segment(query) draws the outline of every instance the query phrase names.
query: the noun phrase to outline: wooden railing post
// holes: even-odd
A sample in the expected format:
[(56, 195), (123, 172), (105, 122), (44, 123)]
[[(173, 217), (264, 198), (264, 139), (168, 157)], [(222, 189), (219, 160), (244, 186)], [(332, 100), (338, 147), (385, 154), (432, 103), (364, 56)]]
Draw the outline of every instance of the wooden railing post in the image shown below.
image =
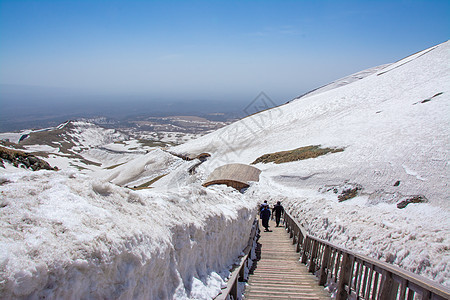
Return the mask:
[(322, 263), (320, 268), (320, 272), (319, 285), (323, 286), (326, 284), (327, 278), (328, 277), (327, 270), (330, 258), (331, 250), (329, 245), (325, 245), (325, 248), (323, 254)]
[(292, 239), (292, 244), (294, 245), (296, 242), (297, 233), (297, 229), (295, 227), (292, 231), (292, 237), (291, 235)]
[(240, 270), (239, 272), (238, 281), (244, 281), (246, 280), (245, 275), (245, 269), (247, 268), (248, 264), (248, 255), (244, 262), (243, 266)]
[(292, 229), (292, 220), (290, 216), (291, 215), (286, 215), (284, 216), (288, 218), (284, 219), (286, 220), (285, 225), (286, 228), (288, 233), (290, 233)]
[(312, 248), (310, 256), (310, 263), (308, 271), (313, 273), (315, 270), (316, 265), (315, 260), (317, 255), (318, 245), (318, 241), (314, 240), (312, 240)]
[(285, 213), (283, 217), (284, 219), (284, 226), (287, 231), (289, 230), (289, 215), (288, 215)]
[(339, 275), (338, 284), (338, 288), (336, 296), (336, 300), (346, 300), (348, 297), (348, 293), (345, 287), (348, 283), (349, 274), (350, 270), (350, 264), (351, 262), (348, 254), (344, 252)]
[(399, 299), (405, 299), (406, 295), (407, 280), (406, 280), (402, 278), (401, 280), (400, 287), (400, 292)]
[(301, 231), (299, 231), (297, 240), (296, 251), (297, 253), (300, 252), (300, 251), (302, 240), (301, 236), (302, 237)]
[(334, 274), (336, 279), (335, 280), (337, 283), (337, 279), (339, 275), (339, 272), (342, 261), (342, 253), (341, 253), (337, 250), (335, 251), (336, 255), (336, 260), (334, 268)]
[(356, 273), (355, 282), (355, 291), (358, 299), (360, 294), (363, 277), (362, 278), (363, 272), (363, 262), (358, 259), (356, 259), (355, 262), (358, 266)]
[(303, 246), (301, 259), (301, 263), (304, 263), (304, 265), (307, 261), (307, 257), (308, 247), (309, 249), (310, 238), (308, 237), (307, 236), (304, 240)]
[(393, 282), (392, 275), (389, 271), (383, 270), (381, 284), (379, 294), (379, 299), (384, 299), (388, 300), (392, 299), (396, 299), (397, 293), (398, 292), (393, 290)]
[(355, 262), (355, 258), (353, 255), (349, 254), (350, 264), (350, 268), (349, 270), (347, 282), (348, 282), (348, 292), (350, 296), (351, 292), (351, 291), (353, 287), (353, 278)]
[(429, 291), (427, 290), (423, 290), (422, 299), (423, 300), (429, 300), (431, 296)]

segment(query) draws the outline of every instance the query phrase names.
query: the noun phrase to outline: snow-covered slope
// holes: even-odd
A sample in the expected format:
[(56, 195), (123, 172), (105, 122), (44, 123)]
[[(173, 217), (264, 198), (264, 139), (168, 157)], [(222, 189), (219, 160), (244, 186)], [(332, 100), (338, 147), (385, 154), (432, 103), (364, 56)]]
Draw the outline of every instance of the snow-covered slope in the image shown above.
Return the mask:
[[(423, 194), (435, 205), (447, 206), (448, 158), (450, 80), (449, 63), (449, 53), (450, 43), (445, 43), (420, 56), (397, 62), (381, 72), (344, 86), (299, 100), (243, 119), (206, 136), (171, 149), (180, 153), (194, 153), (209, 152), (213, 157), (201, 167), (217, 166), (230, 162), (250, 163), (263, 154), (311, 145), (322, 145), (328, 147), (343, 147), (345, 151), (314, 159), (280, 165), (257, 165), (263, 169), (278, 170), (282, 173), (308, 178), (297, 182), (287, 179), (286, 184), (317, 189), (325, 185), (342, 183), (348, 181), (361, 184), (367, 194), (379, 193), (383, 195), (392, 193), (413, 194)], [(402, 182), (398, 187), (393, 187), (396, 181)]]
[[(312, 93), (282, 106), (250, 116), (206, 136), (170, 149), (181, 154), (211, 153), (211, 158), (199, 167), (200, 177), (205, 178), (214, 168), (227, 163), (252, 163), (260, 155), (312, 145), (345, 149), (341, 152), (332, 153), (312, 159), (280, 164), (256, 164), (262, 171), (260, 182), (248, 191), (261, 199), (283, 200), (313, 234), (330, 240), (357, 251), (383, 259), (446, 284), (450, 285), (450, 255), (448, 247), (450, 243), (449, 183), (450, 97), (450, 41), (410, 56), (351, 83)], [(341, 191), (353, 188), (359, 189), (359, 197), (338, 204), (337, 198)], [(429, 202), (410, 204), (403, 210), (398, 209), (396, 203), (416, 197)]]
[(341, 78), (323, 86), (308, 92), (292, 100), (293, 101), (315, 95), (349, 84), (362, 79), (368, 76), (378, 72), (383, 69), (389, 66), (391, 64), (385, 64), (379, 66), (367, 69)]

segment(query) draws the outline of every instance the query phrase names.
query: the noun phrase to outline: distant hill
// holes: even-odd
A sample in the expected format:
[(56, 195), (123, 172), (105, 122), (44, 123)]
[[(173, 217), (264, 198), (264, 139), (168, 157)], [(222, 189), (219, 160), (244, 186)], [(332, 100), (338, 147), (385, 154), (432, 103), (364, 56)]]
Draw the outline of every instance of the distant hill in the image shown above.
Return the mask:
[(5, 146), (22, 150), (45, 159), (60, 168), (66, 168), (69, 166), (80, 168), (90, 168), (102, 166), (102, 160), (97, 159), (87, 154), (91, 150), (128, 139), (128, 135), (114, 129), (107, 129), (86, 121), (67, 121), (57, 126), (36, 130), (28, 130), (17, 133), (12, 133), (0, 134), (0, 138), (9, 142), (1, 141)]

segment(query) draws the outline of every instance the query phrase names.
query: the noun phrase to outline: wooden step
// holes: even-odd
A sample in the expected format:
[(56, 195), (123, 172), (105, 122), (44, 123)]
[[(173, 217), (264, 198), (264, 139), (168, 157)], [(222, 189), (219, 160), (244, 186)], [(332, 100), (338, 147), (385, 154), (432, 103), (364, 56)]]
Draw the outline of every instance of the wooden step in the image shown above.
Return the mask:
[(244, 299), (326, 299), (330, 299), (331, 295), (325, 291), (323, 287), (318, 285), (318, 281), (316, 277), (307, 271), (307, 267), (299, 262), (299, 254), (295, 251), (295, 247), (284, 227), (275, 227), (275, 223), (271, 221), (271, 228), (272, 232), (261, 232), (259, 241), (260, 249), (256, 254), (261, 258), (254, 263), (256, 267), (250, 271), (250, 276), (244, 294)]

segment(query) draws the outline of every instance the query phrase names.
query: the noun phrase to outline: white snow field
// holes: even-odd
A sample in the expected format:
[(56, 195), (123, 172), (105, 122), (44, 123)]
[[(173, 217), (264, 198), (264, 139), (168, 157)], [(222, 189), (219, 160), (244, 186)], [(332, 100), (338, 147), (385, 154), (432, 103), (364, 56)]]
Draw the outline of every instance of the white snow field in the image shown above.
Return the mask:
[[(198, 176), (203, 179), (216, 167), (229, 163), (252, 163), (260, 155), (312, 145), (344, 149), (344, 151), (304, 160), (279, 164), (256, 164), (262, 171), (260, 182), (252, 186), (247, 192), (260, 201), (266, 199), (273, 203), (279, 200), (294, 214), (310, 233), (360, 253), (390, 262), (410, 271), (423, 275), (450, 287), (450, 238), (449, 185), (450, 97), (450, 41), (439, 45), (417, 53), (395, 63), (350, 76), (281, 106), (250, 116), (198, 139), (169, 149), (174, 152), (184, 154), (210, 153), (212, 157), (198, 168)], [(358, 197), (338, 203), (338, 196), (344, 189), (360, 188)], [(415, 196), (426, 199), (427, 203), (412, 203), (403, 209), (396, 208), (398, 203)]]

